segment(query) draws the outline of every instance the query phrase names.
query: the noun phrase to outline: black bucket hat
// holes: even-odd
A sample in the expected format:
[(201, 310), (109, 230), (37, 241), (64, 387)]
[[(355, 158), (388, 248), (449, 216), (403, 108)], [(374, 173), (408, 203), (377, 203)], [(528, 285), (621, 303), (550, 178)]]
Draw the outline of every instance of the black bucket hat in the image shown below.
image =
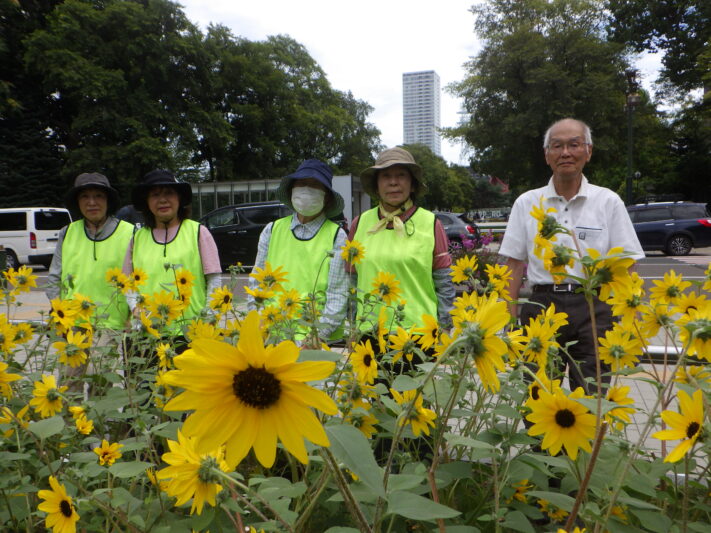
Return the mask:
[(111, 215), (119, 208), (120, 200), (118, 191), (111, 186), (107, 177), (102, 174), (93, 172), (95, 173), (82, 173), (75, 178), (74, 185), (68, 192), (65, 198), (65, 204), (69, 210), (75, 213), (80, 213), (78, 202), (78, 194), (82, 191), (91, 188), (103, 190), (107, 196), (107, 214)]
[(331, 194), (333, 199), (326, 209), (324, 214), (328, 218), (334, 217), (340, 215), (343, 211), (345, 203), (343, 198), (339, 193), (334, 190), (332, 185), (333, 175), (329, 166), (321, 161), (316, 159), (309, 159), (300, 164), (295, 172), (284, 177), (282, 179), (276, 193), (277, 199), (294, 211), (291, 199), (291, 188), (293, 181), (301, 179), (313, 178), (320, 182)]
[(177, 192), (180, 199), (180, 206), (187, 206), (191, 205), (192, 199), (192, 193), (191, 184), (178, 181), (173, 174), (166, 170), (160, 169), (156, 169), (146, 174), (132, 189), (132, 202), (135, 209), (144, 212), (148, 212), (147, 198), (149, 190), (154, 187), (173, 187)]

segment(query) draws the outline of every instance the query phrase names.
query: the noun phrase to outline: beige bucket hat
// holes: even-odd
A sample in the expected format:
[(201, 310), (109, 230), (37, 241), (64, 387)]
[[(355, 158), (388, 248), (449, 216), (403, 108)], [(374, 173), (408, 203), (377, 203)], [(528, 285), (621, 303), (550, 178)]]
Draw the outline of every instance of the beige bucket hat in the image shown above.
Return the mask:
[(378, 156), (374, 165), (364, 170), (360, 176), (362, 185), (365, 192), (377, 198), (377, 171), (396, 165), (401, 165), (407, 167), (418, 186), (416, 189), (418, 194), (422, 193), (426, 188), (426, 184), (422, 181), (422, 169), (416, 162), (411, 153), (402, 147), (394, 147), (383, 151)]

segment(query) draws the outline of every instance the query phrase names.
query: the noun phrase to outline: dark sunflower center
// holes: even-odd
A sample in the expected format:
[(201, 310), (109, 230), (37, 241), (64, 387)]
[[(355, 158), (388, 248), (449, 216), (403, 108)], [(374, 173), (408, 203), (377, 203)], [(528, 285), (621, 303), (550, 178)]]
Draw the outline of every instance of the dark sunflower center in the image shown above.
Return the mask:
[(62, 499), (59, 505), (59, 507), (61, 512), (65, 517), (69, 518), (71, 517), (73, 513), (72, 505), (69, 501)]
[(698, 432), (700, 429), (700, 424), (694, 421), (689, 424), (686, 432), (687, 438), (691, 438), (695, 436)]
[(571, 427), (575, 424), (576, 418), (574, 413), (567, 409), (561, 409), (556, 412), (555, 417), (555, 421), (560, 427), (567, 428)]
[(281, 387), (280, 382), (274, 375), (263, 368), (250, 367), (234, 375), (233, 382), (233, 389), (235, 396), (250, 407), (258, 409), (264, 409), (270, 407), (279, 400), (281, 392)]
[(539, 394), (540, 388), (538, 385), (534, 385), (531, 389), (531, 397), (532, 399), (537, 401), (539, 398)]
[(381, 284), (379, 288), (379, 292), (383, 295), (387, 295), (390, 294), (390, 289), (389, 285), (385, 284)]
[(229, 295), (225, 295), (223, 299), (223, 303), (226, 304), (227, 304), (231, 303), (231, 297)]
[(363, 359), (363, 362), (364, 366), (369, 367), (370, 367), (372, 362), (372, 358), (370, 354), (366, 354)]
[(56, 389), (52, 388), (53, 389), (48, 390), (46, 394), (46, 399), (51, 402), (60, 399), (60, 395)]
[(63, 311), (58, 309), (57, 314), (60, 319), (63, 318), (64, 318), (65, 315)]

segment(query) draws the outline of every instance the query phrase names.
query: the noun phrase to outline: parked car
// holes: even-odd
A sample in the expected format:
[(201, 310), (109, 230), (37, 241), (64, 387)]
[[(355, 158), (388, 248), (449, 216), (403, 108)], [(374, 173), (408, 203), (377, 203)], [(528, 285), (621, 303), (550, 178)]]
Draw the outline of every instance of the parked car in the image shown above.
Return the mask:
[(633, 205), (626, 207), (631, 219), (640, 242), (645, 251), (661, 250), (668, 255), (688, 255), (693, 247), (704, 247), (711, 246), (711, 220), (705, 204), (689, 202), (659, 202)]
[(479, 231), (475, 223), (465, 221), (460, 214), (450, 212), (434, 211), (435, 216), (439, 219), (443, 226), (447, 235), (450, 245), (450, 250), (461, 247), (464, 238), (474, 240), (478, 247), (479, 237)]
[(16, 268), (22, 264), (39, 264), (48, 268), (51, 262), (58, 239), (59, 230), (72, 222), (69, 210), (62, 208), (38, 207), (27, 207), (25, 208), (6, 208), (0, 209), (0, 243), (6, 251), (6, 267)]

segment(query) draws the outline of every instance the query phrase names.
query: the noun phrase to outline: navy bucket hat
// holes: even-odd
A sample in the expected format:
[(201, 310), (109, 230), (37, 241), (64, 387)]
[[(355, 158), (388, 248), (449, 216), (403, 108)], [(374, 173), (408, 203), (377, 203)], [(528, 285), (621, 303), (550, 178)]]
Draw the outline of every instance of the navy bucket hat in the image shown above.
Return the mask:
[(156, 169), (146, 174), (132, 189), (132, 201), (134, 208), (140, 211), (148, 212), (147, 198), (149, 190), (154, 187), (171, 187), (176, 190), (180, 199), (180, 206), (190, 206), (192, 201), (192, 190), (189, 183), (179, 182), (171, 172), (161, 169)]
[(291, 201), (291, 191), (292, 185), (295, 180), (311, 178), (315, 179), (321, 183), (331, 193), (332, 201), (326, 205), (325, 216), (329, 218), (339, 215), (343, 212), (345, 203), (343, 197), (332, 188), (333, 175), (329, 166), (321, 161), (316, 159), (309, 159), (301, 163), (295, 172), (284, 177), (282, 179), (276, 194), (277, 199), (286, 205), (293, 211), (295, 211)]

